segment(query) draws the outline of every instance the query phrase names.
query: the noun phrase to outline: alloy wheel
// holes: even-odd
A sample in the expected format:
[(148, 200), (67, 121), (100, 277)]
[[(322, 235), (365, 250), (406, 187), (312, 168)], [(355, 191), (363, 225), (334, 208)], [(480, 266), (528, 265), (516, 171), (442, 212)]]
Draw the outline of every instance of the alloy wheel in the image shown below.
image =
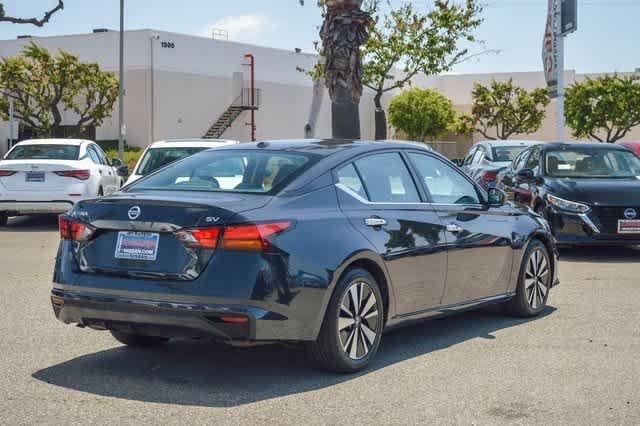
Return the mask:
[(380, 331), (379, 310), (379, 302), (375, 294), (367, 282), (359, 281), (352, 284), (343, 295), (340, 307), (338, 321), (338, 330), (340, 342), (346, 355), (353, 360), (358, 360), (364, 358), (369, 353), (377, 338)]
[(549, 262), (546, 255), (542, 250), (538, 248), (531, 253), (525, 273), (525, 286), (527, 301), (530, 307), (535, 310), (544, 305), (550, 285), (550, 271)]

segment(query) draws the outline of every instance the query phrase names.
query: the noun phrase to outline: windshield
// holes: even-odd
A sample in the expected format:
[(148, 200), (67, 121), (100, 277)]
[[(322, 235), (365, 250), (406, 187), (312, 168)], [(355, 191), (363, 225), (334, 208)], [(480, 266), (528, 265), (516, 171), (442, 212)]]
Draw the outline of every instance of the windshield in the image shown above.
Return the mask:
[(79, 146), (69, 145), (40, 144), (36, 145), (19, 145), (13, 148), (4, 159), (11, 160), (28, 160), (32, 159), (55, 160), (78, 160), (79, 152)]
[(576, 149), (571, 150), (547, 151), (545, 162), (546, 172), (549, 176), (558, 177), (587, 178), (628, 178), (640, 176), (640, 159), (631, 152), (627, 151), (608, 149)]
[(513, 159), (527, 148), (527, 146), (502, 146), (498, 147), (492, 147), (493, 159), (494, 162), (509, 162), (513, 161)]
[(184, 148), (176, 147), (174, 148), (155, 148), (147, 150), (142, 159), (135, 174), (144, 176), (159, 169), (164, 166), (173, 162), (187, 157), (204, 150), (208, 148), (203, 147), (197, 148)]
[(133, 184), (127, 188), (128, 191), (145, 190), (235, 192), (271, 194), (278, 191), (319, 159), (319, 155), (276, 151), (254, 150), (225, 150), (221, 151), (210, 151), (191, 157)]

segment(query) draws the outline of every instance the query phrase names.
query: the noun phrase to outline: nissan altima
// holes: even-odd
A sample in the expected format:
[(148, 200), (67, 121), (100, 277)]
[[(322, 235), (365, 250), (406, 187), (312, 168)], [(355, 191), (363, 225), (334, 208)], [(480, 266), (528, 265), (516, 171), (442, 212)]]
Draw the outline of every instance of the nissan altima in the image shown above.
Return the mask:
[[(157, 346), (175, 337), (210, 337), (231, 343), (298, 342), (306, 344), (310, 357), (322, 367), (339, 372), (353, 372), (366, 367), (375, 356), (386, 328), (499, 302), (511, 314), (530, 318), (541, 313), (557, 280), (557, 254), (547, 222), (531, 212), (504, 203), (504, 193), (494, 188), (487, 193), (448, 160), (418, 144), (327, 140), (250, 142), (202, 152), (140, 179), (112, 196), (81, 202), (60, 219), (61, 240), (56, 261), (51, 301), (58, 320), (98, 330), (109, 330), (118, 341), (131, 346)], [(229, 170), (242, 170), (240, 181), (227, 179)]]
[(558, 244), (567, 246), (592, 245), (622, 246), (640, 244), (640, 158), (623, 146), (612, 144), (582, 143), (558, 143), (541, 145), (531, 148), (518, 157), (502, 178), (500, 186), (514, 195), (515, 200), (530, 207), (548, 219)]

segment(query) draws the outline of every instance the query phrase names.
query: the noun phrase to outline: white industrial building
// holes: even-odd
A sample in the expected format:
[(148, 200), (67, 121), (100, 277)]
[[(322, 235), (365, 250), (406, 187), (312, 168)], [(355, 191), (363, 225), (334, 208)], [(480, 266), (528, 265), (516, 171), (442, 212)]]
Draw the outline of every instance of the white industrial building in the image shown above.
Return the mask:
[[(313, 80), (300, 69), (310, 70), (318, 59), (315, 55), (209, 38), (151, 30), (125, 31), (125, 110), (126, 140), (129, 145), (142, 147), (154, 140), (203, 136), (207, 134), (246, 141), (251, 139), (251, 111), (246, 108), (250, 101), (250, 70), (247, 55), (253, 55), (255, 62), (255, 101), (259, 104), (255, 112), (256, 139), (299, 138), (304, 137), (304, 127), (308, 120), (313, 94)], [(0, 41), (0, 57), (17, 55), (27, 43), (34, 42), (54, 52), (60, 49), (76, 54), (85, 62), (97, 62), (106, 71), (118, 72), (118, 31), (96, 31), (90, 34), (15, 39)], [(419, 76), (412, 81), (414, 86), (435, 88), (450, 98), (460, 111), (469, 111), (471, 107), (471, 92), (474, 83), (489, 84), (492, 79), (503, 80), (513, 78), (515, 83), (528, 89), (545, 86), (543, 72), (449, 75), (430, 77)], [(362, 138), (374, 137), (374, 109), (372, 92), (365, 90), (360, 108)], [(553, 101), (547, 112), (547, 118), (541, 130), (535, 134), (513, 136), (522, 139), (555, 140), (556, 107)], [(316, 137), (331, 136), (330, 101), (325, 92), (316, 127)], [(96, 141), (118, 139), (117, 103), (112, 117), (94, 131)], [(458, 156), (466, 151), (472, 139), (442, 148), (451, 156)], [(0, 152), (6, 151), (9, 129), (8, 123), (0, 122)], [(568, 69), (565, 78), (567, 85), (589, 77)], [(634, 129), (625, 140), (640, 140), (640, 129)], [(393, 92), (385, 95), (384, 104), (393, 96)], [(72, 116), (67, 116), (68, 124), (73, 124)], [(473, 140), (481, 139), (479, 135), (474, 135)]]

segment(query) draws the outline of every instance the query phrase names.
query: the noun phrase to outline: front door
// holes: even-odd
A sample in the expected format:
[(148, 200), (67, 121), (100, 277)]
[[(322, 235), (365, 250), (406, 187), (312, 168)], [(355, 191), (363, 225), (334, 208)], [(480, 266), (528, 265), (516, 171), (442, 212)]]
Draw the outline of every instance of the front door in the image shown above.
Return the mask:
[(493, 209), (484, 204), (476, 186), (470, 179), (442, 160), (431, 155), (414, 152), (407, 154), (421, 178), (428, 193), (433, 207), (443, 225), (447, 248), (447, 277), (442, 299), (442, 305), (450, 305), (497, 295), (504, 293), (510, 279), (512, 258), (511, 235), (513, 217), (508, 213), (508, 207)]
[(392, 282), (396, 303), (396, 313), (400, 315), (418, 312), (439, 305), (444, 287), (446, 268), (446, 256), (443, 237), (444, 231), (437, 214), (423, 199), (402, 156), (397, 152), (387, 152), (363, 157), (338, 169), (336, 175), (340, 205), (352, 224), (369, 240), (383, 258)]

